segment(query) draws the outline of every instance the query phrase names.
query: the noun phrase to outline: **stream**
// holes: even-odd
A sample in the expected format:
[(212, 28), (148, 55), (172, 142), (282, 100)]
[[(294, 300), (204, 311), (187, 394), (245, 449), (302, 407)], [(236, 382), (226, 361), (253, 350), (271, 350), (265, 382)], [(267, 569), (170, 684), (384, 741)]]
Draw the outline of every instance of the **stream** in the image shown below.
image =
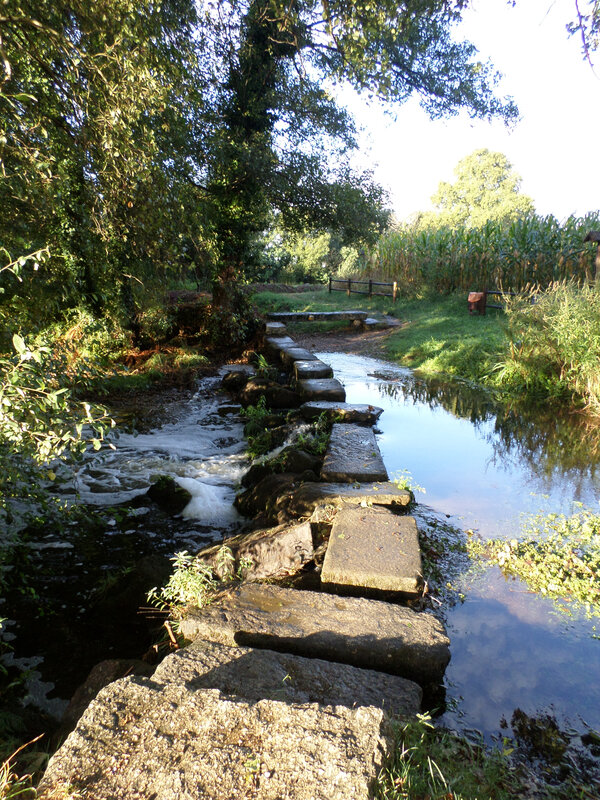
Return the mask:
[[(146, 625), (137, 636), (134, 624), (96, 602), (99, 596), (115, 593), (125, 565), (159, 556), (165, 561), (181, 550), (193, 551), (242, 529), (244, 521), (231, 506), (239, 480), (248, 467), (241, 419), (228, 396), (219, 390), (220, 376), (202, 379), (193, 398), (170, 409), (171, 421), (155, 430), (142, 434), (117, 433), (99, 453), (90, 453), (76, 471), (59, 475), (61, 497), (77, 499), (103, 512), (92, 532), (69, 531), (44, 533), (28, 543), (29, 557), (43, 564), (43, 581), (37, 588), (38, 598), (22, 597), (18, 619), (29, 619), (30, 629), (18, 631), (16, 652), (39, 680), (31, 698), (56, 717), (93, 664), (110, 657), (139, 657), (149, 637)], [(540, 420), (498, 409), (486, 395), (460, 383), (418, 378), (410, 371), (373, 358), (319, 352), (345, 386), (349, 403), (367, 403), (385, 408), (379, 422), (379, 445), (390, 476), (408, 471), (426, 493), (416, 493), (419, 525), (443, 524), (484, 537), (517, 538), (523, 514), (553, 511), (570, 513), (575, 501), (597, 511), (600, 494), (600, 435), (578, 418)], [(451, 661), (445, 676), (446, 705), (441, 722), (460, 731), (479, 731), (488, 743), (500, 740), (517, 709), (531, 716), (549, 715), (573, 735), (600, 728), (600, 644), (594, 623), (581, 615), (561, 616), (551, 601), (530, 592), (519, 580), (506, 579), (496, 567), (482, 571), (464, 569), (454, 583), (461, 600), (441, 609), (451, 642)], [(193, 495), (181, 517), (174, 519), (139, 501), (131, 514), (120, 515), (119, 506), (143, 494), (158, 476), (171, 475)]]
[[(385, 409), (379, 420), (379, 445), (390, 477), (408, 472), (425, 493), (415, 492), (418, 504), (415, 515), (422, 525), (433, 520), (487, 538), (518, 538), (523, 515), (541, 512), (571, 513), (575, 502), (597, 512), (600, 495), (600, 430), (587, 428), (580, 417), (542, 419), (527, 417), (499, 408), (481, 391), (457, 382), (419, 378), (409, 370), (371, 358), (333, 353), (318, 353), (345, 386), (348, 403), (369, 403)], [(446, 672), (446, 709), (441, 722), (454, 729), (479, 731), (488, 742), (500, 740), (517, 709), (531, 717), (550, 717), (571, 734), (600, 729), (600, 625), (576, 613), (570, 616), (561, 615), (552, 601), (530, 592), (520, 580), (505, 578), (497, 567), (482, 571), (464, 570), (456, 586), (463, 600), (442, 610), (451, 643), (451, 660)]]

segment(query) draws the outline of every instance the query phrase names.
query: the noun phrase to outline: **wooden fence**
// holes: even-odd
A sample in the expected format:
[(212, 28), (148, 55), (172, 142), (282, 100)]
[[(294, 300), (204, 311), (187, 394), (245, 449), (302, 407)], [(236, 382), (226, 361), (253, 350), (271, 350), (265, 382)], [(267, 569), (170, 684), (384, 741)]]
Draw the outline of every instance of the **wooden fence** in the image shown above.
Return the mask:
[[(335, 279), (329, 276), (329, 292), (336, 291), (345, 291), (349, 297), (352, 293), (366, 295), (370, 297), (379, 296), (391, 297), (394, 303), (397, 301), (398, 285), (396, 281), (390, 283), (378, 282), (371, 280), (356, 280), (351, 278), (345, 279)], [(389, 287), (392, 292), (378, 291), (374, 291), (373, 287)], [(366, 289), (352, 288), (358, 286), (369, 287)], [(342, 284), (342, 286), (335, 286), (332, 284)]]

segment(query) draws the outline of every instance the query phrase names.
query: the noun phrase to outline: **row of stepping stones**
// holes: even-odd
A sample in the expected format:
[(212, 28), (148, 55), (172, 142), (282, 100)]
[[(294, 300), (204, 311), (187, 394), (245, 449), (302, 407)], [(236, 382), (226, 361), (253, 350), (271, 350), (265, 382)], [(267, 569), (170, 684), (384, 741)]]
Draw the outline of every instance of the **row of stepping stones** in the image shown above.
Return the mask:
[[(164, 659), (151, 678), (131, 675), (104, 688), (54, 757), (39, 788), (39, 798), (50, 800), (61, 787), (87, 792), (97, 800), (132, 797), (172, 800), (190, 797), (223, 800), (246, 797), (270, 800), (365, 800), (373, 797), (376, 777), (392, 755), (394, 744), (391, 716), (414, 717), (421, 709), (423, 691), (440, 684), (449, 658), (449, 641), (441, 622), (429, 613), (416, 611), (401, 602), (420, 593), (422, 581), (416, 523), (412, 517), (399, 513), (411, 497), (389, 481), (372, 428), (382, 409), (346, 404), (343, 386), (332, 375), (329, 367), (301, 348), (283, 331), (268, 323), (264, 343), (266, 352), (293, 371), (307, 402), (299, 409), (307, 420), (326, 412), (337, 418), (318, 482), (300, 484), (293, 501), (311, 519), (286, 530), (308, 550), (312, 547), (311, 523), (327, 508), (336, 510), (321, 573), (321, 592), (260, 583), (244, 583), (210, 606), (187, 609), (178, 629), (192, 643)], [(278, 547), (280, 529), (273, 529), (268, 547)]]

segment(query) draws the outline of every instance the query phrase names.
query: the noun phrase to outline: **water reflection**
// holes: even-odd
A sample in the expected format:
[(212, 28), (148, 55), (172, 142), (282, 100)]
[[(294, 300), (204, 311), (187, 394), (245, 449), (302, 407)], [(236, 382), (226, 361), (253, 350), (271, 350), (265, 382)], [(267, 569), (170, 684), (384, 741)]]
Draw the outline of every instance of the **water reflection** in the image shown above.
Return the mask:
[[(468, 420), (479, 430), (485, 430), (484, 435), (492, 447), (494, 461), (498, 463), (523, 462), (532, 474), (551, 482), (568, 480), (576, 486), (575, 499), (579, 499), (586, 484), (598, 478), (598, 464), (600, 460), (600, 422), (581, 413), (563, 414), (533, 408), (504, 406), (496, 402), (485, 391), (462, 382), (434, 378), (424, 379), (409, 373), (396, 374), (378, 370), (371, 375), (379, 380), (378, 389), (380, 395), (404, 402), (409, 401), (426, 405), (431, 409), (442, 408), (457, 418)], [(491, 429), (480, 425), (492, 422)]]

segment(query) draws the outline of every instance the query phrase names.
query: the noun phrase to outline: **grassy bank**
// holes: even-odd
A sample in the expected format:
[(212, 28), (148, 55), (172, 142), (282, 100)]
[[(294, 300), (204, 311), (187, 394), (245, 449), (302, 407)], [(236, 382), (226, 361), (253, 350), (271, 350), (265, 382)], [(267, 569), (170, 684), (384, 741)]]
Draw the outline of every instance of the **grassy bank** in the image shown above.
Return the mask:
[[(469, 315), (465, 295), (434, 296), (411, 300), (399, 298), (395, 304), (388, 298), (357, 295), (348, 296), (342, 292), (328, 292), (326, 288), (319, 288), (314, 291), (297, 294), (278, 294), (266, 292), (258, 294), (253, 298), (262, 311), (322, 311), (358, 308), (377, 314), (388, 314), (396, 317), (403, 323), (402, 327), (392, 332), (381, 345), (381, 356), (397, 363), (429, 374), (444, 373), (485, 385), (494, 383), (491, 374), (507, 348), (504, 313), (491, 309), (486, 316)], [(335, 327), (347, 327), (347, 323), (295, 323), (288, 327), (291, 331), (326, 330)]]

